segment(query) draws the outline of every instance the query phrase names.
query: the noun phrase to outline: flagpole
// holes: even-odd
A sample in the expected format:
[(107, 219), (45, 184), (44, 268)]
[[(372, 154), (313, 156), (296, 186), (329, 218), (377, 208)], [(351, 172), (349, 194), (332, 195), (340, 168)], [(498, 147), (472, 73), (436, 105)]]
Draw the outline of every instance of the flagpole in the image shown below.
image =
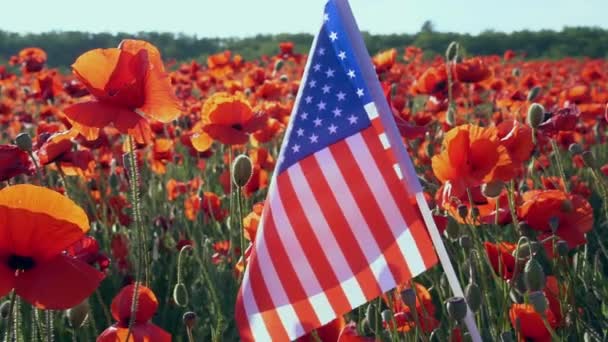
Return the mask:
[[(355, 52), (361, 60), (369, 60), (369, 63), (362, 63), (361, 70), (371, 93), (372, 98), (378, 109), (386, 134), (391, 146), (394, 146), (395, 156), (404, 176), (403, 183), (408, 185), (412, 191), (408, 191), (409, 194), (414, 193), (424, 221), (454, 296), (465, 298), (463, 291), (435, 222), (412, 163), (392, 117), (392, 111), (385, 98), (376, 74), (372, 67), (372, 63), (351, 10), (348, 0), (330, 0), (335, 2), (341, 13), (343, 19), (347, 21), (346, 25)], [(482, 342), (481, 337), (472, 312), (467, 303), (467, 313), (464, 320), (473, 342)]]

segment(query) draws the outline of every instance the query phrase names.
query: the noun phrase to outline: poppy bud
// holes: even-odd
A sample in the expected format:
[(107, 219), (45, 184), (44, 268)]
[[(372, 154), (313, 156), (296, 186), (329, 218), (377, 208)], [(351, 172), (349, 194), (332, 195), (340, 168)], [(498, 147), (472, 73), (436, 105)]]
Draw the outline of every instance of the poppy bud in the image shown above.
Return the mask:
[(27, 152), (31, 152), (32, 150), (33, 145), (32, 143), (32, 139), (28, 133), (23, 132), (17, 135), (15, 141), (16, 145), (23, 151)]
[(569, 247), (566, 241), (563, 240), (559, 240), (556, 244), (556, 248), (558, 255), (559, 255), (563, 257), (567, 256), (569, 251)]
[(416, 300), (417, 298), (414, 289), (410, 288), (407, 288), (402, 291), (401, 290), (400, 296), (402, 301), (410, 310), (411, 311), (415, 309), (416, 304)]
[(244, 91), (244, 95), (247, 97), (249, 97), (251, 95), (252, 91), (250, 88), (246, 88)]
[(8, 319), (8, 318), (10, 314), (10, 301), (5, 301), (1, 304), (0, 305), (0, 319)]
[(595, 168), (594, 169), (598, 167), (596, 158), (595, 158), (594, 154), (590, 151), (584, 151), (582, 154), (582, 158), (585, 164), (586, 165), (591, 168)]
[(533, 103), (528, 109), (527, 118), (527, 122), (531, 127), (535, 129), (539, 127), (539, 125), (543, 122), (545, 110), (543, 106), (537, 103)]
[(500, 341), (503, 342), (513, 342), (515, 341), (512, 333), (513, 332), (507, 331), (500, 334)]
[(275, 73), (279, 72), (282, 68), (284, 65), (284, 61), (281, 59), (280, 59), (275, 62), (274, 69), (273, 69)]
[(523, 236), (530, 237), (532, 233), (532, 230), (530, 226), (524, 221), (520, 221), (517, 227), (518, 232), (520, 236)]
[(435, 147), (431, 141), (430, 143), (426, 144), (426, 148), (425, 149), (426, 155), (430, 158), (432, 158), (434, 154), (434, 149)]
[(472, 207), (471, 210), (471, 216), (475, 218), (478, 218), (480, 216), (480, 212), (478, 207)]
[(459, 215), (462, 219), (466, 219), (466, 218), (468, 214), (468, 209), (466, 205), (462, 204), (461, 204), (457, 206), (457, 211)]
[(464, 235), (460, 237), (459, 242), (460, 245), (462, 249), (469, 250), (471, 247), (472, 249), (472, 243), (471, 239), (468, 235)]
[(520, 244), (519, 248), (513, 251), (513, 256), (519, 261), (524, 261), (536, 254), (538, 250), (538, 245), (534, 243), (530, 242), (527, 242)]
[(447, 46), (446, 53), (445, 55), (447, 60), (450, 61), (455, 59), (456, 58), (457, 58), (459, 50), (459, 45), (457, 42), (453, 41)]
[(387, 322), (385, 323), (391, 322), (393, 318), (393, 314), (391, 310), (389, 309), (385, 309), (387, 310), (383, 310), (381, 314), (383, 322)]
[(432, 342), (438, 342), (446, 340), (443, 338), (441, 330), (438, 328), (432, 331), (429, 337), (429, 341)]
[(449, 238), (454, 240), (459, 238), (460, 234), (460, 227), (456, 220), (450, 216), (448, 216), (448, 220), (446, 228), (446, 233)]
[(377, 321), (377, 316), (375, 307), (373, 303), (369, 303), (369, 304), (366, 310), (365, 319), (367, 320), (368, 326), (371, 331), (374, 331), (378, 322)]
[(450, 126), (454, 126), (455, 124), (455, 119), (456, 111), (454, 107), (455, 106), (449, 106), (449, 107), (446, 113), (446, 121)]
[(253, 167), (251, 161), (248, 156), (244, 155), (238, 155), (235, 159), (232, 165), (232, 179), (235, 185), (239, 187), (244, 187), (250, 180), (252, 176), (253, 172)]
[(494, 198), (499, 197), (504, 187), (504, 183), (502, 181), (498, 180), (493, 182), (483, 184), (482, 187), (482, 194), (486, 197), (490, 198)]
[(529, 92), (527, 97), (527, 101), (532, 102), (530, 101), (534, 101), (539, 94), (541, 89), (540, 86), (534, 86)]
[(536, 312), (542, 316), (543, 314), (544, 316), (546, 309), (547, 311), (548, 304), (545, 296), (543, 291), (534, 291), (529, 294), (528, 297), (529, 302), (533, 307)]
[(540, 291), (544, 288), (545, 284), (545, 275), (542, 267), (538, 261), (534, 258), (527, 261), (524, 270), (524, 280), (527, 291)]
[(184, 307), (188, 304), (188, 292), (184, 284), (182, 283), (177, 283), (173, 291), (173, 299), (175, 303), (179, 306)]
[(548, 221), (549, 227), (550, 227), (553, 234), (555, 234), (557, 230), (559, 227), (560, 222), (559, 217), (554, 216), (549, 218), (549, 223)]
[(512, 71), (512, 76), (517, 77), (519, 77), (521, 73), (521, 72), (519, 68), (513, 68)]
[(284, 83), (288, 82), (289, 80), (288, 76), (284, 74), (282, 74), (279, 78), (280, 81)]
[(66, 311), (66, 315), (68, 319), (69, 323), (71, 327), (77, 329), (82, 327), (88, 316), (90, 310), (90, 306), (88, 301), (86, 298), (84, 301), (74, 307), (71, 308)]
[(466, 301), (473, 312), (477, 312), (479, 309), (482, 303), (482, 297), (480, 289), (478, 285), (473, 282), (468, 284), (465, 289), (465, 293)]
[(467, 312), (467, 304), (463, 297), (451, 297), (446, 302), (446, 306), (448, 313), (449, 317), (458, 322), (462, 321), (465, 317)]
[(188, 329), (192, 329), (196, 322), (197, 317), (196, 313), (192, 312), (193, 311), (189, 311), (183, 314), (183, 321), (185, 325)]
[(583, 153), (584, 152), (582, 147), (580, 144), (576, 143), (573, 143), (569, 145), (569, 150), (571, 154), (575, 155), (579, 155)]

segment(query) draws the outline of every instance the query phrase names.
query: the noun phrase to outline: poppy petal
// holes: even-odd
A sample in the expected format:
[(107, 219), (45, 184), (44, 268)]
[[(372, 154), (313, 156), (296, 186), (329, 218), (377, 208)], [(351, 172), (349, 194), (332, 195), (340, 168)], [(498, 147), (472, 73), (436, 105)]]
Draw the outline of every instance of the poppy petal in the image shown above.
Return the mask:
[(30, 270), (22, 273), (16, 279), (16, 287), (17, 294), (36, 307), (43, 309), (68, 309), (78, 304), (93, 293), (103, 278), (103, 274), (94, 268), (79, 260), (65, 255), (60, 255), (47, 262), (36, 266)]
[(105, 96), (105, 87), (110, 80), (121, 56), (121, 49), (112, 48), (110, 49), (95, 49), (87, 52), (78, 57), (72, 67), (75, 74), (85, 85), (94, 96), (99, 97)]
[(134, 137), (137, 143), (147, 143), (151, 142), (152, 131), (148, 122), (145, 117), (133, 111), (125, 109), (120, 109), (120, 114), (116, 116), (116, 121), (115, 119), (114, 125), (120, 132), (124, 134), (128, 134)]
[[(104, 103), (95, 101), (89, 101), (72, 105), (64, 110), (64, 112), (69, 119), (81, 125), (98, 128), (103, 128), (113, 122), (121, 110), (121, 108)], [(76, 129), (79, 127), (75, 126), (73, 127)], [(82, 131), (81, 134), (85, 135)]]
[(208, 150), (212, 145), (213, 144), (213, 140), (208, 134), (204, 132), (199, 132), (201, 133), (196, 133), (191, 137), (191, 141), (194, 148), (199, 152), (204, 152)]
[[(137, 287), (138, 291), (138, 296), (136, 316), (136, 322), (140, 323), (144, 323), (150, 320), (155, 313), (158, 307), (158, 301), (152, 290), (142, 285)], [(112, 316), (119, 321), (130, 321), (132, 304), (134, 295), (135, 285), (129, 285), (124, 287), (112, 301), (111, 308)]]
[(159, 121), (166, 123), (170, 122), (180, 116), (181, 110), (173, 91), (169, 78), (166, 73), (156, 69), (150, 71), (145, 82), (145, 101), (140, 110), (149, 116)]
[[(128, 341), (129, 342), (155, 341), (156, 342), (171, 342), (171, 335), (167, 332), (159, 327), (151, 323), (144, 324), (137, 324), (133, 326), (131, 336)], [(97, 339), (97, 342), (126, 342), (129, 328), (113, 325), (102, 332)]]
[(236, 145), (241, 145), (247, 143), (248, 139), (248, 135), (242, 131), (232, 128), (232, 127), (219, 124), (211, 124), (204, 127), (204, 131), (208, 134), (213, 138), (225, 144)]

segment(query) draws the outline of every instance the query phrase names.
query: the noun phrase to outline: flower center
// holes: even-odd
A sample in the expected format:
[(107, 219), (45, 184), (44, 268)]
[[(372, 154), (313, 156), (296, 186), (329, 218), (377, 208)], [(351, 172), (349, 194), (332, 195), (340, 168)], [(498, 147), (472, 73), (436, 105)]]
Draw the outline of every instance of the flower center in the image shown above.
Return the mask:
[(241, 124), (233, 124), (231, 127), (235, 129), (240, 131), (241, 129), (242, 131), (243, 127)]
[(35, 266), (35, 262), (33, 258), (13, 254), (8, 257), (7, 263), (8, 267), (14, 270), (20, 270), (25, 271), (31, 269)]

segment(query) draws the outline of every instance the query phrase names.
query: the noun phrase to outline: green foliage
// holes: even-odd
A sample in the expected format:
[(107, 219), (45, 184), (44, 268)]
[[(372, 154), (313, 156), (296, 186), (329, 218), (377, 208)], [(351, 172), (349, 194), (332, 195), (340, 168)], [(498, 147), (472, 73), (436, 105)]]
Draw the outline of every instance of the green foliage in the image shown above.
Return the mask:
[[(71, 31), (21, 34), (4, 31), (0, 31), (0, 61), (6, 60), (23, 48), (33, 46), (43, 48), (49, 54), (49, 66), (62, 66), (71, 65), (77, 56), (90, 49), (116, 46), (123, 38), (134, 38), (147, 40), (156, 45), (167, 59), (185, 60), (203, 57), (228, 49), (239, 52), (247, 60), (278, 53), (278, 42), (293, 41), (298, 51), (307, 52), (313, 37), (309, 34), (294, 34), (260, 35), (244, 38), (203, 38), (191, 35), (153, 32), (141, 32), (134, 34), (122, 33), (91, 33)], [(534, 32), (526, 30), (507, 34), (489, 30), (476, 35), (441, 32), (436, 32), (430, 26), (415, 34), (364, 35), (368, 49), (372, 54), (388, 48), (415, 45), (425, 50), (430, 55), (443, 54), (446, 46), (452, 41), (459, 41), (471, 55), (483, 55), (500, 54), (509, 49), (525, 53), (528, 58), (543, 58), (580, 57), (603, 58), (608, 57), (608, 30), (594, 27), (569, 27), (559, 31), (545, 30)]]

